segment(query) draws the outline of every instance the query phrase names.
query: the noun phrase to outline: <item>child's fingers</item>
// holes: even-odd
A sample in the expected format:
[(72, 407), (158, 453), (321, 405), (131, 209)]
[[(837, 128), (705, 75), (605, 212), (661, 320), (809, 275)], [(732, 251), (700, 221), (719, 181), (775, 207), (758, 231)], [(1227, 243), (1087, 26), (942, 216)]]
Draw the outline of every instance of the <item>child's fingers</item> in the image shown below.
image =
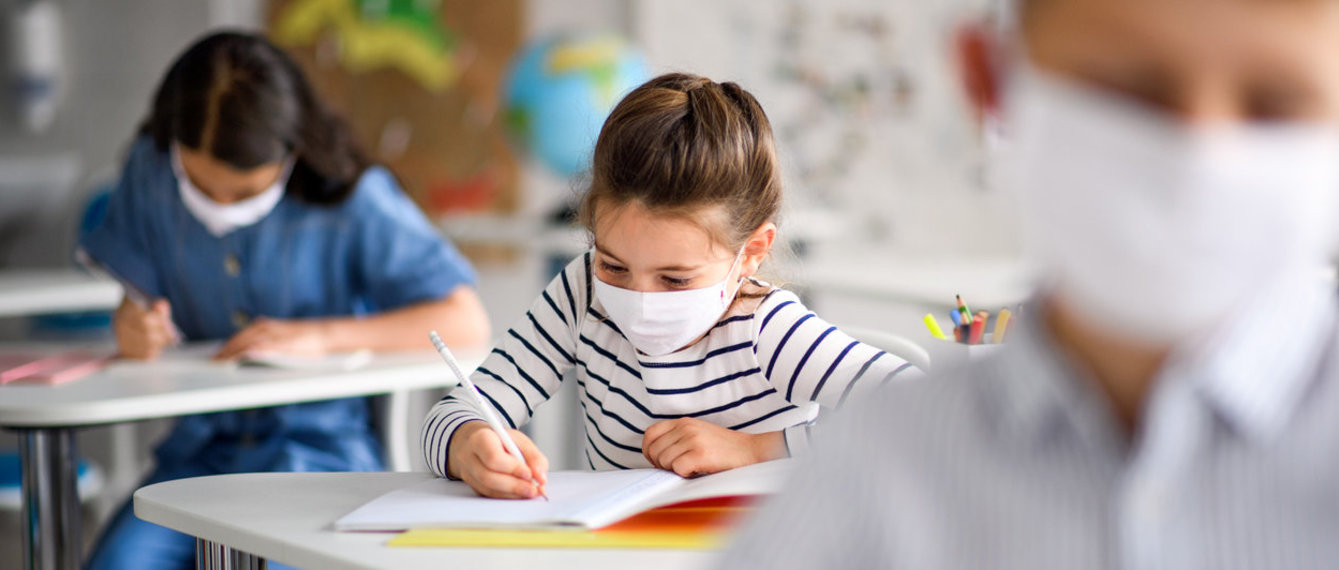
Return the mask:
[(648, 441), (656, 439), (673, 429), (677, 424), (671, 420), (664, 420), (653, 424), (644, 431), (644, 441)]
[(673, 472), (683, 477), (688, 477), (707, 472), (711, 470), (707, 462), (708, 458), (702, 447), (685, 440), (665, 450), (660, 457), (662, 468)]
[(487, 496), (495, 498), (520, 499), (527, 499), (535, 497), (538, 492), (534, 484), (527, 479), (516, 478), (508, 474), (489, 471), (485, 471), (480, 474), (474, 487), (476, 491)]
[(139, 355), (150, 359), (156, 356), (162, 348), (170, 344), (170, 335), (169, 330), (158, 314), (154, 312), (141, 312), (138, 317), (130, 319), (130, 325), (125, 332), (132, 337), (123, 339), (142, 348), (136, 351)]
[(171, 314), (157, 310), (155, 310), (144, 314), (144, 322), (147, 329), (156, 333), (160, 333), (164, 337), (169, 337), (173, 326), (170, 315)]
[(666, 420), (653, 424), (644, 431), (643, 436), (642, 449), (643, 455), (653, 467), (660, 468), (652, 451), (652, 447), (659, 440), (672, 428), (672, 424)]
[(513, 429), (511, 433), (515, 442), (525, 458), (532, 477), (542, 485), (547, 483), (547, 472), (549, 468), (549, 463), (546, 457), (533, 442), (523, 433)]
[(538, 492), (531, 480), (530, 467), (507, 453), (498, 436), (493, 430), (480, 423), (481, 427), (469, 434), (466, 443), (469, 450), (462, 476), (477, 492), (487, 497), (521, 499), (534, 497)]
[(145, 314), (153, 329), (161, 331), (166, 343), (171, 340), (173, 327), (170, 303), (164, 299), (159, 299), (153, 303), (149, 311)]
[(651, 427), (664, 426), (669, 429), (657, 430), (658, 434), (652, 437), (652, 430), (648, 429), (643, 444), (643, 454), (654, 467), (661, 468), (667, 468), (663, 458), (665, 450), (684, 439), (688, 435), (683, 429), (679, 429), (680, 425), (673, 421), (665, 421), (654, 425)]
[(166, 329), (156, 326), (145, 330), (144, 337), (148, 347), (156, 351), (170, 344), (170, 336)]
[(685, 438), (677, 441), (670, 445), (666, 446), (655, 455), (656, 459), (655, 463), (662, 469), (674, 471), (673, 466), (675, 461), (693, 449), (695, 447)]
[(161, 325), (164, 330), (166, 338), (165, 345), (173, 345), (182, 341), (181, 334), (175, 325), (172, 316), (172, 311), (170, 303), (164, 299), (160, 299), (153, 304), (153, 312), (159, 315)]
[(215, 360), (226, 360), (240, 357), (248, 351), (253, 349), (258, 342), (262, 341), (269, 332), (269, 322), (258, 322), (242, 330), (228, 340), (215, 356)]
[(488, 471), (505, 474), (520, 479), (529, 481), (532, 475), (529, 466), (517, 459), (507, 452), (496, 433), (492, 429), (480, 430), (473, 435), (474, 444), (474, 452), (481, 465)]

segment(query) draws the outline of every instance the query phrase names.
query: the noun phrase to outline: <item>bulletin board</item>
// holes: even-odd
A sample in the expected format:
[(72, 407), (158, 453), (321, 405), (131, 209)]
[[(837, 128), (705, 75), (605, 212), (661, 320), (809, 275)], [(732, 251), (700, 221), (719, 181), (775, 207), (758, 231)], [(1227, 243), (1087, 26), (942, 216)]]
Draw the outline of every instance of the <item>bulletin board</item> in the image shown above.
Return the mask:
[(1009, 198), (994, 190), (985, 133), (972, 121), (959, 85), (951, 44), (954, 29), (987, 3), (983, 0), (775, 0), (761, 4), (755, 0), (637, 0), (635, 22), (636, 36), (660, 70), (688, 70), (739, 83), (759, 98), (773, 125), (785, 177), (786, 201), (791, 212), (823, 212), (839, 220), (839, 242), (877, 245), (878, 249), (931, 255), (946, 252), (1001, 253), (1018, 247), (1006, 214)]
[(507, 64), (519, 47), (523, 34), (522, 0), (270, 0), (265, 13), (268, 35), (298, 61), (321, 97), (348, 119), (361, 142), (377, 162), (392, 168), (408, 192), (430, 216), (459, 212), (511, 213), (517, 209), (519, 166), (505, 140), (500, 94)]

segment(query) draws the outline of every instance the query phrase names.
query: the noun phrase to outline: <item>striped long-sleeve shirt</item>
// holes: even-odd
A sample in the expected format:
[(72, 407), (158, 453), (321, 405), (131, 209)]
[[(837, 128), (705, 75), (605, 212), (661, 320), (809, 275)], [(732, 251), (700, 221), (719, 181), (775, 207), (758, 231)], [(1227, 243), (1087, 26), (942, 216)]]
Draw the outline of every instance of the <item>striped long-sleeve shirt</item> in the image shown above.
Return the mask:
[[(906, 361), (854, 340), (807, 310), (793, 293), (754, 281), (748, 289), (762, 290), (763, 295), (739, 299), (705, 337), (684, 350), (656, 358), (638, 352), (607, 316), (600, 302), (592, 295), (589, 253), (573, 261), (546, 289), (471, 378), (504, 421), (514, 428), (526, 424), (537, 407), (557, 392), (566, 371), (574, 369), (585, 426), (585, 460), (595, 470), (650, 467), (642, 452), (643, 433), (659, 421), (689, 417), (748, 433), (783, 431), (790, 454), (799, 454), (807, 444), (809, 426), (822, 406), (838, 407), (856, 391), (887, 382), (911, 367)], [(426, 462), (437, 475), (445, 476), (450, 437), (462, 423), (481, 418), (466, 398), (454, 390), (430, 410), (421, 435)]]

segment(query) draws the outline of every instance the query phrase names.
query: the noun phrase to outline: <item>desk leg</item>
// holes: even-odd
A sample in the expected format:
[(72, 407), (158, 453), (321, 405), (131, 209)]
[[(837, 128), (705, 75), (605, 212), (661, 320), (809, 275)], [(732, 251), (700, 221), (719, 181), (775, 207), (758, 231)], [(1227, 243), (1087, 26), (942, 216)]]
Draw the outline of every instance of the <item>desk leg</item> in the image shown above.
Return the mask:
[(80, 567), (82, 554), (80, 506), (76, 485), (77, 480), (74, 429), (53, 428), (19, 430), (22, 473), (24, 555), (25, 567), (30, 570), (76, 570)]
[(386, 405), (382, 419), (381, 434), (388, 458), (388, 471), (407, 472), (412, 470), (408, 441), (409, 441), (408, 427), (410, 423), (408, 415), (409, 403), (411, 392), (403, 390), (399, 390), (385, 395)]
[(197, 537), (196, 542), (197, 561), (196, 566), (197, 570), (267, 570), (268, 564), (266, 559), (214, 542), (203, 539)]

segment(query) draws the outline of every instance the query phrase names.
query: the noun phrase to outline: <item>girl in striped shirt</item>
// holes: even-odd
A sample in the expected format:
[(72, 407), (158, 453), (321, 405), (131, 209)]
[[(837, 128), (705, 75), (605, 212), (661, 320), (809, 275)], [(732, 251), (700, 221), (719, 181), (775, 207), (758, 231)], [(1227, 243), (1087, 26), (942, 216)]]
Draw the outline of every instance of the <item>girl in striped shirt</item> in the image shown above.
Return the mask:
[(775, 241), (781, 194), (780, 172), (769, 121), (753, 96), (734, 83), (716, 83), (698, 76), (671, 73), (649, 81), (622, 99), (604, 125), (593, 156), (592, 186), (582, 201), (581, 220), (593, 237), (593, 250), (575, 259), (547, 288), (471, 378), (506, 423), (527, 461), (514, 460), (464, 396), (455, 390), (430, 410), (421, 437), (427, 463), (438, 475), (462, 479), (481, 495), (503, 498), (533, 498), (545, 480), (548, 461), (519, 429), (557, 391), (566, 372), (573, 371), (585, 420), (585, 459), (592, 470), (658, 467), (683, 475), (706, 474), (801, 453), (820, 406), (837, 407), (863, 387), (882, 384), (910, 367), (907, 362), (850, 338), (806, 309), (794, 294), (753, 278)]

